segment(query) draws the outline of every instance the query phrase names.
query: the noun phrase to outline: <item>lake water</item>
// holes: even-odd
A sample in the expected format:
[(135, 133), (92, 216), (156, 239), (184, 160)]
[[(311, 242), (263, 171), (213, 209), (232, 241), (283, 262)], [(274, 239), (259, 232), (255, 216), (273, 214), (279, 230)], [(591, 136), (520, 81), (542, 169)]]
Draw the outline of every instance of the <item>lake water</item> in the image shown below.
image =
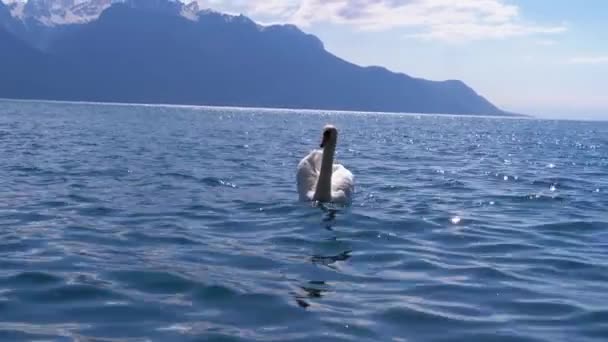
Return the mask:
[[(2, 101), (0, 109), (0, 340), (115, 341), (604, 341), (608, 340), (608, 123), (431, 116), (108, 105)], [(297, 162), (319, 143), (322, 126), (330, 121), (340, 129), (337, 159), (356, 175), (357, 192), (352, 206), (334, 214), (297, 201), (295, 174)]]

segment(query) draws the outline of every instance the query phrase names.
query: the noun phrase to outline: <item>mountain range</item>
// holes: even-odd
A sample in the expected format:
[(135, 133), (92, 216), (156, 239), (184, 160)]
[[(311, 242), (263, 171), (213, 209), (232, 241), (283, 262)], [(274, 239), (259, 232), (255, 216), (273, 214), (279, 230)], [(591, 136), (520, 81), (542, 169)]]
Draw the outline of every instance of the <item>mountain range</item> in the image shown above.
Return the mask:
[(459, 80), (431, 81), (393, 72), (381, 67), (362, 67), (346, 61), (328, 52), (317, 37), (303, 32), (294, 25), (262, 26), (244, 16), (229, 15), (199, 8), (196, 2), (188, 4), (173, 0), (11, 0), (5, 4), (0, 0), (0, 96), (5, 98), (116, 102), (216, 105), (394, 112), (508, 115)]

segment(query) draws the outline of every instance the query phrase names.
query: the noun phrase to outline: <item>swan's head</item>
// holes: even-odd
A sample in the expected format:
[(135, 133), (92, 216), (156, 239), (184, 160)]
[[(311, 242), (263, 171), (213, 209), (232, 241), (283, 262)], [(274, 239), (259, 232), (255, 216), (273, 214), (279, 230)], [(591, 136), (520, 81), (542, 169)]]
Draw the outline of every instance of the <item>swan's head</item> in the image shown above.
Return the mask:
[(327, 146), (335, 146), (337, 142), (338, 131), (337, 130), (333, 125), (326, 125), (323, 130), (322, 143), (321, 141), (320, 147), (323, 148)]

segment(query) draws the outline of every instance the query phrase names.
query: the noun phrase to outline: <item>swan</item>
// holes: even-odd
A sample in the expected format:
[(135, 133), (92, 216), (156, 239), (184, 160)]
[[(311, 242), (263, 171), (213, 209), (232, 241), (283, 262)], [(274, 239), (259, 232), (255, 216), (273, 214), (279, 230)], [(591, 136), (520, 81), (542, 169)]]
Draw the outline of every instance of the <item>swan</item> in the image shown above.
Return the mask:
[(299, 162), (297, 169), (297, 183), (300, 201), (307, 201), (330, 202), (344, 204), (350, 202), (354, 193), (354, 178), (352, 173), (342, 165), (334, 163), (334, 157), (337, 143), (338, 133), (337, 129), (332, 125), (326, 125), (323, 130), (322, 141), (320, 145), (320, 149), (316, 149), (311, 152)]

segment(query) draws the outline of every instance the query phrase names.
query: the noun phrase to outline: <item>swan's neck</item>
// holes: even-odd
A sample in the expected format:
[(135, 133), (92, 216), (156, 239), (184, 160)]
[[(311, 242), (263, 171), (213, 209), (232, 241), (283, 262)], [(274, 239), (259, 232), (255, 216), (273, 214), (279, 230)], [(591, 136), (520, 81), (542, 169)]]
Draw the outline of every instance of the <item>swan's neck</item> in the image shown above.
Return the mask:
[(322, 202), (331, 202), (331, 184), (332, 178), (334, 157), (335, 151), (335, 145), (330, 144), (325, 147), (323, 151), (323, 155), (320, 172), (315, 193), (314, 200)]

